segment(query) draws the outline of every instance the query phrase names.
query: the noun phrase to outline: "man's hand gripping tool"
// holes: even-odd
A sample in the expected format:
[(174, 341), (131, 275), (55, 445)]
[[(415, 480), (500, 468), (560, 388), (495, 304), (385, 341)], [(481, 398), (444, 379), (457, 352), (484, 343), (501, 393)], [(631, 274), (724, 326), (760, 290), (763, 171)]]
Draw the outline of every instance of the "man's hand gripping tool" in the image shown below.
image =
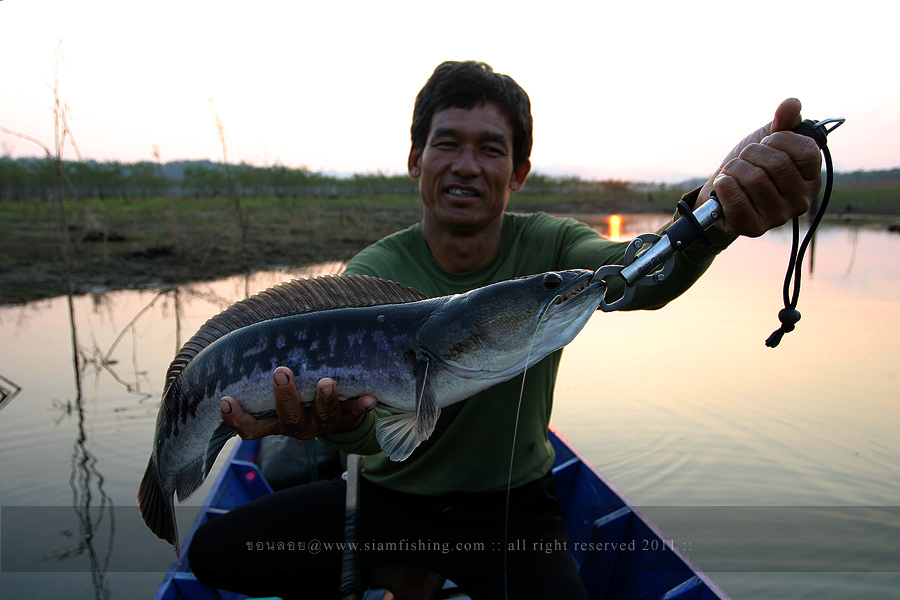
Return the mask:
[[(624, 280), (625, 288), (623, 295), (615, 301), (608, 302), (604, 296), (599, 308), (605, 312), (620, 310), (628, 306), (633, 298), (638, 285), (655, 285), (667, 279), (674, 268), (675, 253), (682, 251), (700, 239), (711, 245), (706, 230), (722, 217), (722, 208), (714, 190), (709, 200), (694, 211), (682, 200), (677, 205), (679, 217), (673, 225), (666, 229), (662, 236), (650, 233), (640, 235), (633, 239), (626, 249), (623, 265), (608, 265), (598, 268), (592, 279), (593, 282), (617, 276)], [(845, 118), (832, 118), (821, 121), (805, 120), (791, 131), (808, 136), (815, 140), (820, 149), (825, 149), (828, 134), (844, 122)], [(827, 205), (824, 201), (819, 212), (823, 212)]]

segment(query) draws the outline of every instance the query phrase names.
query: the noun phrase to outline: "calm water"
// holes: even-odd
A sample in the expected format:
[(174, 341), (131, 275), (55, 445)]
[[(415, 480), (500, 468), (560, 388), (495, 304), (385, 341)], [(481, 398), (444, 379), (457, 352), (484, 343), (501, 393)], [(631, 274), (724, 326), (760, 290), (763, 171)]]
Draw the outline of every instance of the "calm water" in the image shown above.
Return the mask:
[[(597, 314), (565, 353), (553, 421), (568, 438), (736, 600), (769, 598), (900, 599), (900, 281), (900, 235), (873, 228), (826, 226), (816, 240), (814, 273), (805, 270), (799, 307), (804, 318), (776, 350), (764, 347), (764, 340), (776, 326), (790, 231), (776, 230), (757, 240), (739, 240), (687, 294), (659, 312)], [(239, 298), (290, 277), (309, 273), (264, 273), (182, 288), (177, 293), (119, 292), (74, 298), (75, 337), (80, 368), (77, 374), (66, 298), (0, 310), (0, 385), (6, 398), (0, 406), (0, 594), (5, 598), (135, 598), (152, 596), (173, 554), (139, 522), (133, 499), (147, 461), (165, 371), (178, 346), (210, 316)], [(658, 218), (621, 222), (623, 237), (657, 228)], [(178, 515), (184, 528), (207, 491), (206, 485)], [(609, 235), (609, 222), (599, 218), (594, 226)], [(325, 265), (319, 271), (336, 271), (340, 265)]]

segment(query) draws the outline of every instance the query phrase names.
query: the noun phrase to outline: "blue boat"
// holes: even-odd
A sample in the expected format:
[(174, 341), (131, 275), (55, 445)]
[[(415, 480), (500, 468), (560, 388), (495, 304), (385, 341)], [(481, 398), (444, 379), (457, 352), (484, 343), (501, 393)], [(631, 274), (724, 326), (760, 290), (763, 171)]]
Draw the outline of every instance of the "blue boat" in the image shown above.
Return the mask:
[[(728, 600), (728, 596), (685, 555), (683, 551), (638, 509), (630, 505), (624, 496), (610, 483), (551, 426), (549, 437), (557, 453), (553, 471), (557, 480), (557, 496), (563, 507), (564, 528), (570, 536), (570, 552), (592, 599), (638, 600)], [(228, 462), (219, 473), (201, 511), (182, 545), (183, 564), (174, 560), (155, 596), (155, 600), (244, 600), (246, 596), (226, 591), (212, 589), (196, 580), (190, 569), (187, 553), (194, 531), (204, 522), (226, 512), (224, 508), (238, 506), (273, 491), (256, 462), (259, 441), (239, 442), (229, 456)], [(450, 582), (446, 582), (441, 598), (465, 598)], [(365, 596), (365, 600), (379, 600), (383, 594), (383, 590), (371, 590)]]

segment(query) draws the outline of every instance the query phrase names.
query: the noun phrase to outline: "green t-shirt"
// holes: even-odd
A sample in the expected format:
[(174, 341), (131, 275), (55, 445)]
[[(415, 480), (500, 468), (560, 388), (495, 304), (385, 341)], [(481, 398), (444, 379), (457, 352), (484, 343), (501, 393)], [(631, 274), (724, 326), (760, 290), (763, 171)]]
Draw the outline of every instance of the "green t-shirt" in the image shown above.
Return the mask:
[[(328, 436), (323, 441), (341, 450), (363, 454), (363, 475), (373, 482), (403, 492), (434, 495), (456, 492), (479, 492), (505, 490), (510, 480), (510, 460), (515, 437), (515, 449), (511, 482), (512, 488), (538, 479), (551, 468), (555, 455), (546, 437), (561, 350), (550, 355), (526, 372), (524, 387), (521, 375), (454, 405), (443, 408), (432, 437), (420, 445), (406, 461), (392, 462), (381, 452), (374, 435), (374, 420), (389, 413), (378, 408), (367, 415), (360, 426), (349, 432)], [(457, 274), (444, 270), (429, 253), (420, 224), (390, 235), (362, 251), (348, 263), (345, 274), (365, 274), (399, 282), (432, 297), (463, 292), (502, 280), (549, 271), (579, 268), (595, 269), (604, 264), (621, 264), (627, 244), (609, 241), (583, 223), (572, 219), (554, 217), (543, 213), (525, 214), (505, 213), (498, 251), (491, 261), (475, 271)], [(708, 268), (714, 256), (734, 238), (715, 231), (715, 244), (711, 247), (698, 244), (677, 255), (676, 269), (666, 282), (650, 287), (640, 287), (629, 308), (659, 308), (682, 293)], [(609, 291), (609, 298), (619, 297), (615, 291)]]

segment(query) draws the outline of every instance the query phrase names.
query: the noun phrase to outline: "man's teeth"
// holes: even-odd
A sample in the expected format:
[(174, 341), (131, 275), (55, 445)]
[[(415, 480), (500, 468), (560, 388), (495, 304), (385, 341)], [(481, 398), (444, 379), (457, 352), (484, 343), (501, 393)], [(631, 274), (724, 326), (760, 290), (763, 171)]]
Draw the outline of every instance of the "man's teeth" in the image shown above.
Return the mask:
[(466, 190), (455, 188), (451, 188), (447, 191), (453, 195), (470, 197), (475, 196), (478, 194), (475, 192), (470, 190)]

